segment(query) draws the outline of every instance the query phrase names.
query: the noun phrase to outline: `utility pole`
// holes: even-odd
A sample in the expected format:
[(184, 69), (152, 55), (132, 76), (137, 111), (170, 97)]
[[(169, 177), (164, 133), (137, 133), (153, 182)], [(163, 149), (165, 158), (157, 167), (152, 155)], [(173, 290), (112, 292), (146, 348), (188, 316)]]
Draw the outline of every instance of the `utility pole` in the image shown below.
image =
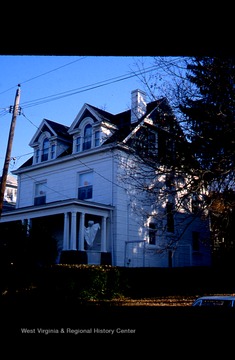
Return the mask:
[(18, 84), (18, 88), (16, 92), (14, 105), (13, 108), (13, 112), (8, 141), (5, 159), (3, 171), (1, 180), (0, 189), (0, 217), (1, 217), (4, 199), (4, 195), (6, 186), (8, 171), (9, 165), (11, 158), (11, 153), (13, 140), (15, 127), (16, 121), (17, 116), (19, 112), (20, 89), (20, 84)]

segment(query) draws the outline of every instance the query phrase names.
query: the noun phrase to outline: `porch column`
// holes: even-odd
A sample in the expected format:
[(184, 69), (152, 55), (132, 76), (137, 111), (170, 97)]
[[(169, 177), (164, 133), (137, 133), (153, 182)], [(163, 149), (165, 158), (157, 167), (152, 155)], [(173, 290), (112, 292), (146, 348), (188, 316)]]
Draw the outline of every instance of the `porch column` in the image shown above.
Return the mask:
[(106, 231), (107, 233), (106, 224), (106, 219), (107, 219), (106, 217), (102, 217), (101, 235), (101, 252), (106, 252)]
[(27, 220), (27, 236), (31, 235), (30, 234), (30, 231), (32, 227), (32, 220), (33, 219), (29, 218)]
[(77, 214), (77, 212), (73, 211), (71, 214), (71, 234), (70, 249), (73, 250), (77, 250), (76, 241), (77, 219), (76, 220)]
[(29, 236), (30, 229), (32, 224), (32, 222), (30, 218), (25, 218), (27, 219), (24, 219), (21, 221), (23, 226), (27, 227), (26, 228), (26, 236)]
[(63, 241), (63, 250), (69, 250), (69, 213), (67, 212), (65, 213), (64, 214), (64, 224)]
[(79, 239), (78, 250), (84, 251), (84, 227), (85, 215), (82, 211), (80, 214), (79, 231)]

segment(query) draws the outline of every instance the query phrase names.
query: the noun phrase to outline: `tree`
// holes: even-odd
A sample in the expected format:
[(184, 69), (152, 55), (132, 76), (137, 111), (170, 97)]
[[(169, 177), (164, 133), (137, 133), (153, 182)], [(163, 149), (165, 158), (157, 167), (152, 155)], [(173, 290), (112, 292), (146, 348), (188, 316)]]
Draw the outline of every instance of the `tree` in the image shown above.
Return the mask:
[(198, 166), (194, 170), (200, 180), (200, 184), (207, 187), (208, 191), (207, 205), (210, 212), (212, 230), (214, 245), (214, 252), (218, 253), (218, 247), (223, 254), (223, 258), (228, 256), (228, 253), (234, 252), (235, 245), (231, 239), (231, 235), (235, 229), (231, 221), (234, 217), (235, 205), (234, 197), (235, 185), (235, 92), (235, 88), (234, 84), (235, 74), (235, 63), (234, 58), (214, 57), (196, 57), (188, 66), (187, 78), (198, 90), (196, 95), (192, 98), (186, 96), (179, 107), (184, 116), (189, 130), (188, 137), (192, 145), (192, 150), (195, 156), (198, 160)]
[[(131, 186), (135, 188), (136, 192), (132, 190), (132, 203), (138, 212), (143, 211), (143, 216), (149, 216), (145, 211), (154, 204), (156, 208), (160, 203), (168, 203), (170, 194), (175, 198), (174, 214), (183, 207), (188, 213), (192, 210), (196, 217), (208, 215), (215, 219), (215, 202), (225, 202), (226, 211), (220, 212), (220, 218), (224, 217), (222, 234), (227, 231), (233, 231), (230, 214), (234, 214), (235, 205), (233, 196), (228, 199), (227, 193), (233, 193), (235, 189), (234, 178), (235, 137), (234, 104), (234, 77), (235, 67), (233, 58), (210, 57), (177, 58), (154, 58), (156, 68), (154, 73), (142, 75), (141, 80), (150, 99), (162, 98), (167, 100), (170, 105), (167, 112), (161, 112), (161, 106), (156, 118), (158, 137), (162, 142), (161, 149), (168, 149), (168, 156), (161, 160), (159, 156), (159, 146), (157, 153), (146, 148), (147, 132), (154, 133), (154, 126), (138, 132), (138, 136), (132, 139), (131, 148), (135, 150), (130, 153), (135, 159), (132, 163), (127, 161), (122, 179), (127, 183), (131, 178)], [(134, 198), (134, 193), (143, 194), (141, 208)], [(182, 229), (173, 242), (177, 243), (188, 224), (177, 227)], [(215, 221), (213, 231), (218, 233), (222, 221)], [(144, 64), (135, 64), (140, 69)], [(225, 229), (226, 223), (231, 225)], [(173, 122), (174, 114), (177, 118)], [(159, 213), (155, 216), (159, 219)], [(161, 96), (156, 96), (157, 92)], [(169, 109), (173, 109), (173, 114)]]
[(235, 99), (234, 95), (235, 91), (234, 85), (235, 67), (234, 59), (230, 58), (213, 58), (206, 57), (202, 58), (195, 58), (191, 64), (188, 64), (188, 72), (187, 77), (198, 89), (197, 97), (191, 98), (187, 96), (179, 107), (181, 111), (185, 116), (190, 132), (188, 136), (192, 144), (193, 152), (199, 161), (200, 169), (197, 170), (206, 172), (208, 181), (224, 187), (233, 187), (235, 151), (235, 120), (234, 116), (235, 104)]

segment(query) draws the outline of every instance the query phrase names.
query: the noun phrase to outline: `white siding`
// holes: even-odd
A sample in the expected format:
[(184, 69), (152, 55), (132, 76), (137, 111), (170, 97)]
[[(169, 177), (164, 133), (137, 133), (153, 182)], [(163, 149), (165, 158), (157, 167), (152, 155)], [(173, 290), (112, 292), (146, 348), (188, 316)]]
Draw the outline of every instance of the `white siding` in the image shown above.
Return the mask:
[(49, 166), (45, 166), (20, 175), (21, 185), (21, 189), (18, 200), (18, 207), (32, 206), (34, 203), (34, 187), (36, 182), (46, 180), (46, 203), (62, 200), (77, 198), (78, 194), (78, 173), (86, 171), (94, 171), (93, 182), (93, 196), (92, 201), (99, 202), (105, 204), (112, 204), (112, 174), (111, 157), (106, 155), (102, 157), (101, 155), (97, 154), (88, 159), (82, 159), (82, 162), (75, 158), (68, 161), (59, 163)]
[[(148, 235), (147, 224), (142, 212), (135, 211), (141, 203), (136, 202), (134, 211), (126, 190), (126, 184), (120, 181), (120, 175), (122, 171), (119, 155), (122, 153), (116, 150), (110, 151), (109, 147), (106, 151), (98, 151), (85, 154), (67, 156), (64, 158), (43, 164), (43, 167), (32, 166), (30, 170), (18, 175), (19, 179), (20, 188), (17, 207), (23, 207), (32, 206), (34, 202), (35, 183), (41, 181), (47, 181), (46, 194), (46, 202), (48, 203), (63, 200), (74, 199), (78, 199), (78, 183), (79, 173), (89, 171), (93, 171), (93, 198), (86, 201), (96, 202), (101, 204), (114, 206), (113, 218), (109, 225), (112, 233), (107, 236), (113, 239), (113, 266), (150, 267), (165, 267), (169, 266), (169, 253), (158, 254), (157, 246), (147, 245)], [(176, 230), (174, 234), (175, 238), (181, 233), (184, 233), (180, 240), (178, 249), (173, 253), (172, 262), (172, 266), (193, 266), (210, 264), (210, 248), (203, 245), (203, 241), (209, 237), (208, 228), (206, 223), (198, 220), (191, 224), (184, 232), (185, 224), (181, 219), (186, 215), (180, 214), (175, 220), (175, 226)], [(202, 241), (202, 245), (199, 252), (192, 252), (192, 232), (194, 229), (200, 232), (200, 238)], [(161, 228), (158, 237), (163, 242), (167, 240), (166, 235)], [(107, 243), (110, 244), (110, 239), (107, 239)], [(121, 154), (125, 157), (125, 153)]]

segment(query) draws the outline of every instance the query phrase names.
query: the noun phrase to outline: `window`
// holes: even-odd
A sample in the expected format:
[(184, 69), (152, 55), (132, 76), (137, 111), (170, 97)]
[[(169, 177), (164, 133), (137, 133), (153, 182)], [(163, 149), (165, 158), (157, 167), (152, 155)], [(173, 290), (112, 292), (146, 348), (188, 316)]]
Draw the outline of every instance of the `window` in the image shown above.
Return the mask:
[(95, 141), (94, 139), (95, 147), (96, 147), (100, 145), (100, 131), (96, 131), (95, 134)]
[(41, 159), (42, 163), (43, 161), (47, 161), (48, 160), (49, 148), (49, 141), (46, 137), (43, 142), (42, 153)]
[(11, 189), (7, 188), (7, 198), (9, 198), (12, 202), (13, 198), (13, 189)]
[(88, 124), (85, 126), (84, 133), (83, 150), (86, 150), (91, 148), (92, 138), (92, 126), (89, 124)]
[(46, 203), (46, 181), (42, 181), (44, 182), (36, 183), (35, 186), (35, 192), (34, 205), (41, 205)]
[(73, 153), (77, 153), (97, 147), (101, 146), (102, 136), (102, 128), (100, 124), (98, 123), (94, 123), (94, 121), (91, 117), (87, 117), (83, 119), (82, 120), (78, 127), (73, 130)]
[(93, 173), (91, 172), (86, 172), (88, 173), (83, 173), (79, 175), (79, 180), (78, 195), (78, 199), (81, 200), (91, 199), (93, 195)]
[(51, 147), (51, 159), (54, 159), (55, 157), (55, 144), (52, 144)]
[(81, 150), (81, 137), (77, 137), (75, 141), (75, 152), (80, 152)]
[(149, 226), (149, 244), (151, 245), (155, 245), (156, 243), (156, 224), (154, 223), (150, 223)]
[(173, 208), (173, 204), (171, 203), (167, 203), (166, 207), (167, 215), (167, 231), (170, 232), (174, 232), (174, 223)]

